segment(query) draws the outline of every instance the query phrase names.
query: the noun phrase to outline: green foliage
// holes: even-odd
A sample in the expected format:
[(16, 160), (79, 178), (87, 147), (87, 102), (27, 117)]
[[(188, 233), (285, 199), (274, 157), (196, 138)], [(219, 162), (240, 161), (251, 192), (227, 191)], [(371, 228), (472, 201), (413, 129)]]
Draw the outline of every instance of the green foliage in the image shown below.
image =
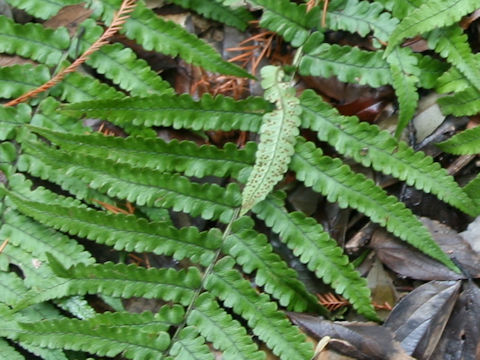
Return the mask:
[[(323, 29), (321, 5), (307, 11), (306, 4), (287, 0), (168, 0), (203, 17), (245, 31), (252, 19), (274, 34), (272, 42), (282, 52), (296, 51), (291, 64), (283, 66), (259, 66), (264, 92), (260, 97), (250, 79), (251, 96), (238, 99), (220, 94), (178, 94), (172, 76), (144, 58), (149, 50), (201, 67), (202, 80), (225, 82), (234, 76), (255, 79), (246, 70), (227, 61), (204, 40), (149, 8), (150, 2), (140, 1), (117, 37), (91, 55), (84, 66), (30, 103), (0, 108), (0, 244), (8, 240), (0, 255), (0, 356), (15, 360), (33, 358), (68, 360), (89, 356), (152, 359), (265, 359), (273, 355), (283, 360), (312, 359), (315, 350), (304, 334), (286, 318), (285, 310), (331, 316), (315, 297), (318, 288), (304, 279), (315, 276), (349, 301), (355, 311), (369, 319), (378, 320), (365, 279), (355, 269), (350, 258), (323, 227), (316, 216), (293, 210), (288, 192), (300, 181), (337, 206), (352, 208), (426, 254), (456, 269), (411, 211), (367, 177), (346, 165), (347, 158), (420, 189), (472, 216), (480, 214), (478, 175), (462, 189), (440, 164), (398, 139), (417, 109), (419, 87), (449, 94), (438, 100), (444, 114), (467, 115), (480, 112), (479, 62), (457, 20), (480, 6), (473, 0), (440, 1), (340, 0), (329, 3)], [(73, 31), (46, 28), (42, 22), (78, 0), (6, 0), (36, 18), (35, 22), (22, 24), (0, 15), (0, 53), (25, 58), (17, 65), (0, 67), (0, 98), (10, 100), (42, 84), (88, 49), (111, 22), (122, 0), (85, 0), (94, 12)], [(393, 86), (399, 107), (396, 137), (353, 116), (344, 116), (310, 89), (298, 94), (296, 73), (307, 76), (334, 77), (341, 81), (373, 87)], [(478, 130), (472, 128), (438, 145), (443, 150), (456, 154), (479, 153)], [(421, 33), (439, 57), (428, 56), (400, 46), (403, 40)], [(134, 313), (122, 299), (139, 297), (150, 299), (161, 307), (155, 312)], [(365, 42), (337, 44), (336, 36), (343, 30), (364, 38)], [(188, 66), (181, 70), (182, 81), (197, 80), (197, 69)], [(298, 133), (310, 137), (315, 132), (319, 142), (306, 142)], [(101, 313), (100, 301), (115, 311)], [(111, 137), (96, 131), (99, 127), (115, 133)], [(325, 141), (330, 145), (327, 157), (322, 150)], [(147, 259), (145, 263), (133, 264), (131, 259)]]

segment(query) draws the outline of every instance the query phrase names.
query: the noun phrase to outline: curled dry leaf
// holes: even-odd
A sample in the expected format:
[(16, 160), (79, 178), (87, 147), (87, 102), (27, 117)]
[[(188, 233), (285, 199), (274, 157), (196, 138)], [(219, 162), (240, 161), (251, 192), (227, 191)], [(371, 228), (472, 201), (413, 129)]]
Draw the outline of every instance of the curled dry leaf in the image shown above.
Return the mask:
[(417, 288), (400, 301), (395, 307), (384, 325), (385, 327), (393, 332), (395, 340), (397, 340), (409, 355), (414, 356), (417, 360), (429, 359), (436, 347), (446, 325), (457, 298), (461, 283), (460, 281), (432, 281)]
[[(394, 271), (403, 276), (421, 280), (451, 280), (466, 279), (465, 275), (456, 273), (450, 270), (440, 263), (429, 257), (422, 254), (417, 250), (405, 243), (388, 234), (382, 230), (378, 230), (373, 234), (370, 245), (376, 252), (380, 260), (387, 266)], [(435, 221), (425, 218), (420, 219), (430, 231), (434, 239), (445, 252), (455, 259), (461, 268), (471, 276), (475, 278), (480, 277), (480, 255), (472, 249), (468, 242), (463, 239), (458, 233), (447, 226)]]
[(327, 336), (331, 337), (330, 338), (327, 348), (359, 360), (407, 360), (412, 358), (406, 354), (398, 342), (393, 339), (392, 333), (383, 327), (373, 323), (343, 322), (334, 322), (321, 318), (298, 313), (288, 313), (288, 315), (294, 323), (304, 329), (313, 337), (317, 339)]

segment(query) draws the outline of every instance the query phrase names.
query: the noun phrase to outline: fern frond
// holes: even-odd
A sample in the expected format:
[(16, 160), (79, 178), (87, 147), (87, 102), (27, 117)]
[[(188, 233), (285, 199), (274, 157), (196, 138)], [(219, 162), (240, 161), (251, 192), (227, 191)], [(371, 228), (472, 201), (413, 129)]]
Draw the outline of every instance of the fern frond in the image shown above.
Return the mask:
[(222, 130), (227, 131), (235, 129), (246, 131), (259, 131), (263, 113), (271, 107), (265, 100), (258, 98), (251, 98), (237, 102), (230, 98), (222, 96), (213, 97), (207, 94), (198, 101), (194, 101), (189, 95), (169, 96), (154, 96), (146, 98), (128, 98), (120, 100), (96, 101), (67, 105), (64, 109), (67, 113), (105, 119), (121, 126), (125, 124), (141, 125), (149, 127), (154, 126), (171, 126), (175, 128), (183, 128), (197, 130)]
[(20, 211), (41, 223), (47, 225), (64, 232), (111, 246), (117, 250), (133, 251), (138, 253), (149, 252), (173, 256), (177, 260), (188, 258), (193, 262), (206, 266), (213, 261), (216, 250), (220, 247), (221, 237), (214, 229), (208, 232), (199, 232), (195, 227), (176, 228), (167, 223), (153, 222), (148, 222), (143, 219), (121, 214), (112, 214), (85, 208), (57, 206), (38, 202), (33, 202), (10, 193), (9, 197)]
[(63, 280), (47, 288), (42, 287), (38, 290), (33, 290), (30, 295), (16, 305), (18, 309), (48, 300), (72, 295), (99, 294), (125, 298), (136, 297), (155, 298), (187, 305), (191, 302), (194, 292), (201, 284), (201, 276), (199, 270), (194, 267), (177, 271), (171, 268), (144, 268), (134, 265), (115, 264), (110, 262), (102, 264), (86, 265), (80, 264), (67, 269), (52, 256), (48, 256), (50, 266), (54, 273)]
[(480, 111), (480, 91), (472, 87), (469, 87), (464, 90), (449, 96), (439, 98), (437, 102), (440, 106), (441, 110), (444, 115), (465, 116), (470, 116), (478, 114)]
[(164, 350), (169, 346), (170, 338), (168, 334), (162, 331), (153, 333), (146, 332), (131, 328), (98, 322), (96, 318), (85, 320), (69, 319), (53, 320), (31, 323), (20, 323), (22, 330), (17, 333), (15, 339), (43, 347), (56, 348), (62, 348), (70, 350), (79, 350), (102, 356), (113, 357), (120, 354), (129, 359), (161, 358)]
[[(175, 174), (162, 173), (148, 168), (134, 167), (109, 160), (87, 156), (83, 154), (67, 153), (49, 148), (43, 145), (31, 143), (27, 145), (23, 144), (26, 151), (32, 155), (38, 155), (39, 159), (58, 171), (63, 172), (65, 179), (59, 178), (53, 179), (63, 186), (68, 185), (67, 181), (69, 177), (80, 180), (89, 185), (89, 187), (112, 196), (142, 205), (170, 208), (176, 211), (183, 211), (195, 216), (200, 216), (206, 219), (219, 219), (223, 222), (228, 222), (233, 214), (234, 208), (240, 205), (241, 197), (237, 184), (231, 183), (226, 188), (213, 184), (200, 184), (192, 182), (188, 178)], [(50, 174), (44, 172), (45, 168), (37, 167), (38, 161), (30, 157), (30, 164), (25, 161), (21, 163), (22, 168), (28, 168), (33, 175), (48, 179)]]
[(16, 274), (12, 272), (8, 272), (0, 271), (0, 303), (2, 303), (11, 306), (17, 303), (19, 299), (23, 298), (27, 292), (28, 289), (20, 277)]
[(194, 307), (187, 320), (188, 324), (196, 327), (201, 334), (217, 349), (222, 351), (222, 355), (225, 360), (263, 360), (266, 358), (265, 353), (259, 351), (258, 347), (247, 334), (245, 328), (236, 320), (232, 319), (231, 315), (221, 308), (214, 298), (207, 293), (202, 293), (196, 301)]
[(409, 48), (404, 48), (400, 49), (395, 49), (387, 59), (390, 64), (392, 82), (398, 102), (399, 108), (397, 127), (395, 133), (395, 135), (398, 139), (414, 115), (418, 104), (419, 96), (417, 89), (419, 70), (417, 66), (417, 59)]
[(419, 74), (417, 75), (419, 79), (419, 87), (427, 89), (431, 89), (435, 87), (442, 76), (448, 70), (450, 66), (446, 63), (435, 58), (427, 55), (416, 55), (418, 58), (418, 62)]
[(288, 0), (247, 0), (252, 4), (262, 6), (263, 12), (260, 22), (260, 26), (280, 34), (285, 40), (289, 42), (295, 47), (300, 47), (307, 39), (310, 34), (310, 29), (316, 25), (314, 15), (307, 13), (305, 4), (298, 5)]
[[(179, 56), (185, 61), (202, 67), (213, 72), (241, 77), (247, 77), (252, 78), (252, 76), (238, 66), (223, 60), (221, 56), (209, 45), (177, 24), (171, 21), (166, 21), (149, 9), (142, 3), (138, 3), (134, 11), (124, 25), (121, 31), (129, 38), (139, 43), (147, 50), (154, 50), (161, 53), (175, 57)], [(106, 8), (102, 18), (108, 24), (110, 24), (113, 12), (118, 8), (119, 0), (104, 0), (102, 5)]]
[(13, 347), (6, 342), (5, 340), (1, 339), (0, 340), (0, 355), (2, 360), (25, 360), (24, 356)]
[(435, 194), (438, 198), (452, 205), (473, 216), (477, 213), (476, 208), (454, 180), (443, 168), (430, 157), (421, 152), (416, 152), (403, 142), (399, 142), (385, 131), (381, 131), (378, 127), (360, 121), (355, 117), (347, 117), (341, 115), (312, 91), (306, 91), (301, 95), (302, 117), (302, 126), (317, 131), (317, 135), (320, 140), (329, 142), (340, 153), (350, 157), (365, 166), (371, 166), (376, 170), (403, 180), (421, 190)]
[(237, 179), (240, 175), (241, 171), (253, 164), (256, 147), (255, 143), (250, 142), (242, 149), (237, 149), (236, 144), (228, 143), (221, 149), (215, 146), (204, 145), (200, 146), (190, 141), (180, 141), (174, 140), (167, 142), (159, 138), (150, 138), (152, 139), (133, 137), (123, 138), (107, 136), (100, 134), (81, 135), (49, 131), (48, 129), (30, 128), (36, 133), (46, 138), (63, 149), (87, 154), (97, 157), (105, 157), (119, 163), (124, 163), (132, 165), (142, 164), (142, 166), (166, 172), (183, 172), (187, 176), (194, 176), (200, 178), (210, 175), (220, 177), (231, 176)]
[[(393, 16), (394, 16), (399, 19), (403, 19), (414, 10), (418, 9), (422, 4), (424, 0), (394, 0), (391, 9)], [(390, 1), (388, 0), (380, 0), (383, 1)]]
[[(19, 126), (30, 122), (31, 114), (31, 109), (28, 105), (24, 104), (20, 104), (16, 107), (8, 107), (0, 106), (0, 127), (3, 129), (0, 133), (0, 140), (4, 140), (11, 139), (15, 134), (14, 130)], [(4, 161), (3, 159), (0, 161)]]
[(457, 155), (471, 154), (475, 154), (480, 153), (480, 127), (477, 127), (463, 131), (444, 142), (438, 143), (436, 145), (446, 152)]
[(304, 54), (301, 59), (298, 72), (302, 75), (308, 75), (326, 77), (335, 76), (341, 81), (377, 87), (392, 83), (389, 66), (383, 58), (383, 51), (365, 51), (354, 47), (323, 43), (323, 35), (316, 35), (319, 33), (314, 33), (303, 46)]
[(414, 10), (403, 19), (395, 29), (390, 38), (386, 52), (387, 56), (395, 47), (401, 43), (403, 39), (428, 32), (435, 29), (451, 25), (457, 22), (464, 16), (474, 11), (479, 5), (477, 0), (432, 0), (423, 3), (420, 7)]
[(480, 173), (463, 188), (465, 192), (466, 193), (474, 200), (479, 207), (480, 207)]
[(229, 257), (225, 257), (216, 264), (213, 271), (207, 278), (205, 288), (223, 301), (224, 306), (232, 308), (235, 313), (241, 316), (248, 321), (248, 325), (252, 328), (253, 333), (266, 343), (269, 348), (278, 356), (283, 360), (310, 359), (313, 355), (313, 350), (311, 344), (306, 342), (303, 334), (299, 332), (297, 328), (290, 323), (282, 312), (278, 311), (275, 303), (271, 302), (266, 294), (258, 294), (251, 286), (250, 282), (244, 279), (239, 272), (233, 269), (234, 261)]
[(167, 0), (170, 2), (181, 6), (186, 9), (190, 9), (206, 17), (236, 28), (244, 32), (247, 27), (249, 21), (253, 20), (253, 16), (243, 7), (238, 7), (233, 9), (216, 1), (206, 0)]
[(23, 65), (15, 65), (7, 67), (0, 67), (0, 98), (14, 98), (21, 95), (26, 92), (37, 87), (50, 79), (50, 74), (47, 66), (41, 65), (36, 66), (29, 64)]
[(376, 319), (376, 313), (371, 304), (370, 293), (366, 282), (353, 267), (342, 250), (317, 221), (312, 218), (307, 217), (301, 212), (288, 213), (283, 206), (284, 193), (276, 193), (268, 197), (254, 208), (255, 214), (265, 222), (276, 233), (280, 235), (280, 239), (298, 256), (301, 262), (306, 264), (309, 270), (313, 271), (317, 277), (331, 286), (339, 294), (347, 298), (358, 312), (371, 319)]
[(112, 87), (90, 76), (82, 75), (76, 72), (69, 74), (57, 85), (51, 90), (52, 95), (60, 97), (62, 100), (66, 100), (69, 102), (76, 102), (87, 101), (95, 99), (118, 99), (126, 97), (122, 92), (118, 91)]
[(92, 129), (90, 129), (85, 126), (76, 118), (58, 112), (58, 110), (60, 103), (52, 97), (47, 97), (39, 103), (35, 113), (31, 119), (30, 124), (34, 126), (41, 127), (58, 131), (62, 131), (66, 133), (72, 132), (73, 133), (83, 133)]
[(240, 212), (240, 216), (249, 211), (254, 205), (263, 200), (278, 182), (282, 179), (284, 174), (288, 169), (288, 165), (294, 150), (296, 138), (299, 133), (300, 120), (299, 116), (301, 112), (298, 99), (295, 95), (295, 90), (288, 81), (284, 81), (284, 73), (279, 66), (266, 66), (261, 69), (262, 79), (262, 86), (265, 90), (264, 98), (276, 104), (276, 111), (264, 114), (262, 125), (260, 129), (260, 142), (255, 157), (255, 163), (242, 193), (242, 206)]
[(172, 357), (166, 358), (169, 360), (215, 360), (215, 359), (209, 348), (205, 343), (205, 339), (200, 335), (195, 327), (191, 326), (187, 326), (180, 331), (176, 339), (169, 352)]
[(384, 12), (383, 6), (378, 3), (360, 0), (343, 0), (330, 3), (328, 9), (326, 16), (326, 21), (327, 27), (331, 30), (343, 30), (359, 34), (364, 37), (372, 32), (375, 37), (383, 41), (387, 41), (399, 21), (392, 17), (388, 12)]
[(233, 257), (238, 264), (242, 266), (244, 272), (248, 274), (256, 271), (255, 282), (257, 286), (262, 286), (266, 292), (271, 294), (275, 298), (279, 300), (280, 305), (287, 307), (295, 311), (305, 311), (307, 308), (312, 311), (326, 313), (324, 309), (319, 306), (315, 297), (306, 289), (304, 284), (298, 279), (298, 274), (285, 263), (273, 250), (266, 237), (262, 234), (258, 233), (252, 229), (253, 222), (246, 218), (241, 218), (234, 223), (232, 227), (232, 234), (225, 239), (222, 248), (223, 252)]
[(405, 205), (392, 196), (388, 196), (384, 190), (376, 186), (372, 181), (359, 173), (355, 173), (338, 159), (334, 159), (323, 155), (321, 150), (311, 143), (298, 144), (291, 165), (292, 170), (296, 172), (297, 178), (316, 191), (327, 197), (328, 201), (338, 203), (340, 207), (352, 207), (369, 216), (372, 221), (385, 227), (394, 234), (419, 249), (424, 253), (441, 262), (453, 270), (457, 268), (447, 255), (443, 252), (427, 230)]
[(12, 20), (2, 15), (0, 18), (0, 52), (17, 55), (31, 59), (50, 66), (58, 64), (63, 56), (62, 51), (69, 47), (70, 40), (66, 28), (58, 28), (55, 30), (45, 28), (40, 24), (28, 23), (24, 25), (17, 24)]
[(449, 27), (433, 30), (428, 37), (428, 46), (433, 49), (461, 72), (477, 90), (480, 90), (480, 69), (470, 46), (468, 42), (468, 38), (459, 25), (453, 25)]
[(33, 16), (44, 20), (49, 18), (56, 14), (65, 6), (70, 5), (77, 4), (81, 2), (80, 0), (52, 0), (44, 1), (40, 2), (35, 0), (7, 0), (7, 4), (8, 3), (13, 6), (26, 11), (29, 14)]
[[(129, 48), (125, 47), (118, 43), (103, 46), (90, 56), (86, 63), (96, 69), (98, 73), (102, 74), (123, 89), (127, 90), (134, 96), (147, 96), (157, 94), (173, 94), (173, 90), (169, 84), (165, 81), (154, 71), (150, 67), (144, 59), (138, 59), (137, 55)], [(99, 26), (96, 25), (94, 19), (88, 19), (79, 26), (85, 29), (85, 33), (80, 39), (81, 46), (77, 49), (80, 52), (84, 52), (100, 37), (104, 30)], [(72, 58), (76, 55), (72, 53)]]

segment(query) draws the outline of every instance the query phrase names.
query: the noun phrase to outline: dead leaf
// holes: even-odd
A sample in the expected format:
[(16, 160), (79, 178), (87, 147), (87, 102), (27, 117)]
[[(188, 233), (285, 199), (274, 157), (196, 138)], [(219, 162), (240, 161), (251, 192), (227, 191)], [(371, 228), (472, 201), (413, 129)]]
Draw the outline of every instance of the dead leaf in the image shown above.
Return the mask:
[[(376, 251), (377, 255), (384, 264), (399, 274), (410, 278), (424, 280), (457, 280), (466, 278), (464, 274), (458, 274), (447, 268), (442, 264), (431, 258), (423, 254), (413, 247), (399, 240), (382, 230), (378, 230), (373, 234), (370, 246)], [(471, 276), (475, 278), (480, 277), (480, 255), (472, 249), (468, 242), (463, 239), (456, 231), (441, 223), (427, 218), (421, 218), (422, 222), (430, 231), (434, 239), (442, 249), (446, 253), (456, 260), (460, 267), (464, 270)]]
[(85, 20), (92, 14), (93, 10), (85, 8), (82, 4), (77, 4), (64, 7), (56, 15), (44, 22), (44, 26), (50, 28), (57, 28), (63, 26), (65, 26), (69, 32), (70, 36), (73, 36), (79, 24)]
[(480, 217), (479, 215), (473, 222), (469, 224), (467, 230), (464, 231), (459, 234), (464, 240), (468, 242), (474, 251), (479, 252), (480, 252)]
[(417, 288), (400, 301), (395, 307), (384, 325), (388, 329), (394, 333), (394, 337), (402, 346), (408, 354), (420, 360), (429, 358), (433, 352), (441, 336), (449, 318), (458, 295), (461, 283), (460, 281), (432, 281)]
[(407, 355), (398, 342), (393, 339), (392, 333), (383, 327), (371, 322), (362, 323), (352, 322), (334, 322), (326, 320), (322, 318), (299, 313), (288, 313), (288, 315), (294, 323), (304, 329), (316, 339), (320, 339), (326, 336), (330, 337), (327, 348), (331, 349), (343, 354), (359, 360), (405, 360), (412, 358)]
[[(371, 290), (372, 298), (373, 303), (378, 304), (388, 304), (392, 306), (396, 303), (397, 297), (396, 291), (391, 278), (389, 276), (384, 269), (382, 264), (377, 257), (367, 277), (368, 286)], [(389, 315), (390, 311), (386, 310), (378, 310), (377, 315), (383, 320)]]
[(431, 358), (433, 360), (474, 360), (480, 358), (480, 289), (471, 281), (464, 283), (463, 290), (459, 297), (444, 331), (441, 339)]

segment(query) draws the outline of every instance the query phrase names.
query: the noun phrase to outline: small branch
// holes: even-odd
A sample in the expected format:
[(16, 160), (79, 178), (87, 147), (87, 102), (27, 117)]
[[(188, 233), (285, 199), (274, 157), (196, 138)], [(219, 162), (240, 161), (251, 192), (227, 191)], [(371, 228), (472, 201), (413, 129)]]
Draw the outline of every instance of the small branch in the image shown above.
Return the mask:
[(121, 29), (122, 25), (126, 22), (136, 5), (136, 0), (124, 0), (119, 10), (114, 17), (111, 24), (98, 40), (93, 43), (86, 51), (69, 66), (58, 73), (54, 77), (44, 84), (37, 88), (32, 90), (3, 105), (6, 106), (13, 106), (26, 101), (49, 89), (57, 84), (64, 79), (64, 77), (68, 74), (76, 71), (79, 66), (88, 60), (89, 56), (96, 52), (99, 48), (108, 43), (108, 40)]

